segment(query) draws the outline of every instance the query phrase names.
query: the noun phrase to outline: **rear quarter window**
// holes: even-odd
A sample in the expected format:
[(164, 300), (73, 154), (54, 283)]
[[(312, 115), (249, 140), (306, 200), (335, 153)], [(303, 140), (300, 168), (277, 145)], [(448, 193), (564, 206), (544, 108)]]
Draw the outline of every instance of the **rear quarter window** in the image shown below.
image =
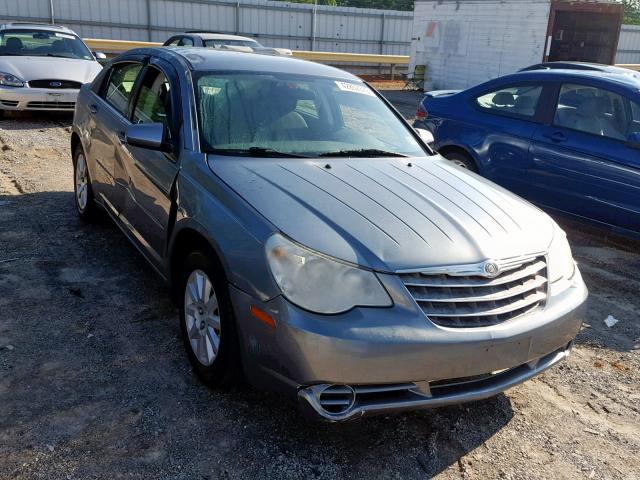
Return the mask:
[(542, 91), (542, 86), (526, 85), (505, 87), (485, 93), (475, 98), (476, 105), (481, 109), (493, 113), (502, 114), (508, 116), (517, 116), (530, 118), (534, 117)]

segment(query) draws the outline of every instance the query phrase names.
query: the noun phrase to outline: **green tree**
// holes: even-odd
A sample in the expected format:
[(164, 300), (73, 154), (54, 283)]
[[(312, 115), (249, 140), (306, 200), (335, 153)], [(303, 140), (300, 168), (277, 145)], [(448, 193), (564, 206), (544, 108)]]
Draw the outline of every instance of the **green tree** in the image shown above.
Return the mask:
[(633, 24), (640, 25), (640, 0), (623, 0), (624, 6), (624, 19), (623, 23), (628, 24)]

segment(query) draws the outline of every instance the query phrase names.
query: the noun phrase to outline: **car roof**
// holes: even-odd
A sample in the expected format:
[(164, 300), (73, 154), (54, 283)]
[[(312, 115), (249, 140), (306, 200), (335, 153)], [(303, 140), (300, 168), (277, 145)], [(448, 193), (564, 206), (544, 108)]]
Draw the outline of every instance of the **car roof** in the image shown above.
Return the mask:
[(640, 73), (630, 70), (617, 67), (616, 70), (608, 71), (565, 69), (551, 69), (523, 71), (501, 77), (498, 80), (505, 80), (510, 79), (518, 81), (553, 80), (559, 81), (587, 79), (599, 80), (613, 82), (635, 90), (640, 90)]
[(256, 42), (253, 38), (235, 35), (229, 34), (223, 34), (212, 32), (192, 31), (188, 31), (180, 35), (187, 35), (200, 37), (204, 40), (238, 40), (249, 41)]
[(0, 25), (0, 30), (28, 29), (32, 30), (55, 31), (67, 33), (78, 36), (74, 31), (67, 27), (60, 25), (42, 23), (30, 22), (11, 22)]
[(271, 56), (199, 47), (182, 47), (164, 46), (162, 47), (142, 48), (130, 50), (122, 55), (150, 55), (170, 61), (179, 61), (192, 71), (237, 71), (298, 74), (327, 77), (362, 82), (358, 77), (337, 68), (309, 61), (282, 56)]
[(628, 73), (629, 69), (612, 65), (594, 63), (571, 61), (554, 61), (552, 62), (545, 62), (529, 66), (522, 69), (520, 71), (555, 69), (570, 70), (585, 70), (605, 72), (616, 73)]

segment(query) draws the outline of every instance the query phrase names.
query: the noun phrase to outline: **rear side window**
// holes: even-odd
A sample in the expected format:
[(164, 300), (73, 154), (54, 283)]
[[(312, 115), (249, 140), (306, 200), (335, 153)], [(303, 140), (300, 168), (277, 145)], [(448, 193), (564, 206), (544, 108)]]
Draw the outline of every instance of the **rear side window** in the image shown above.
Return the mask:
[(123, 115), (127, 116), (129, 102), (136, 79), (141, 70), (142, 65), (138, 63), (124, 63), (113, 66), (105, 91), (105, 100)]
[(535, 114), (539, 99), (542, 92), (542, 86), (528, 85), (504, 87), (484, 94), (476, 98), (477, 105), (484, 110), (490, 111), (494, 113), (519, 116), (533, 118)]

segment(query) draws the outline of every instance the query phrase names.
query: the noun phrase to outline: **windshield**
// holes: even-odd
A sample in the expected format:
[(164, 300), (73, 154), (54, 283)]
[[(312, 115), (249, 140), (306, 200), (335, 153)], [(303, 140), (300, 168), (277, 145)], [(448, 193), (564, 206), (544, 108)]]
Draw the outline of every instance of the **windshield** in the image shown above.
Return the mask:
[(204, 43), (206, 47), (220, 48), (224, 46), (241, 46), (257, 48), (262, 47), (258, 42), (250, 40), (226, 39), (214, 39), (212, 40), (205, 40)]
[(15, 30), (5, 30), (0, 32), (0, 56), (47, 56), (90, 60), (94, 60), (93, 55), (82, 41), (75, 35), (66, 33), (40, 30), (17, 29)]
[(426, 154), (408, 127), (365, 84), (323, 77), (295, 76), (288, 74), (242, 73), (203, 73), (197, 79), (197, 98), (202, 147), (205, 152), (235, 155), (320, 157), (325, 156), (359, 156), (364, 157), (387, 156), (425, 156)]

